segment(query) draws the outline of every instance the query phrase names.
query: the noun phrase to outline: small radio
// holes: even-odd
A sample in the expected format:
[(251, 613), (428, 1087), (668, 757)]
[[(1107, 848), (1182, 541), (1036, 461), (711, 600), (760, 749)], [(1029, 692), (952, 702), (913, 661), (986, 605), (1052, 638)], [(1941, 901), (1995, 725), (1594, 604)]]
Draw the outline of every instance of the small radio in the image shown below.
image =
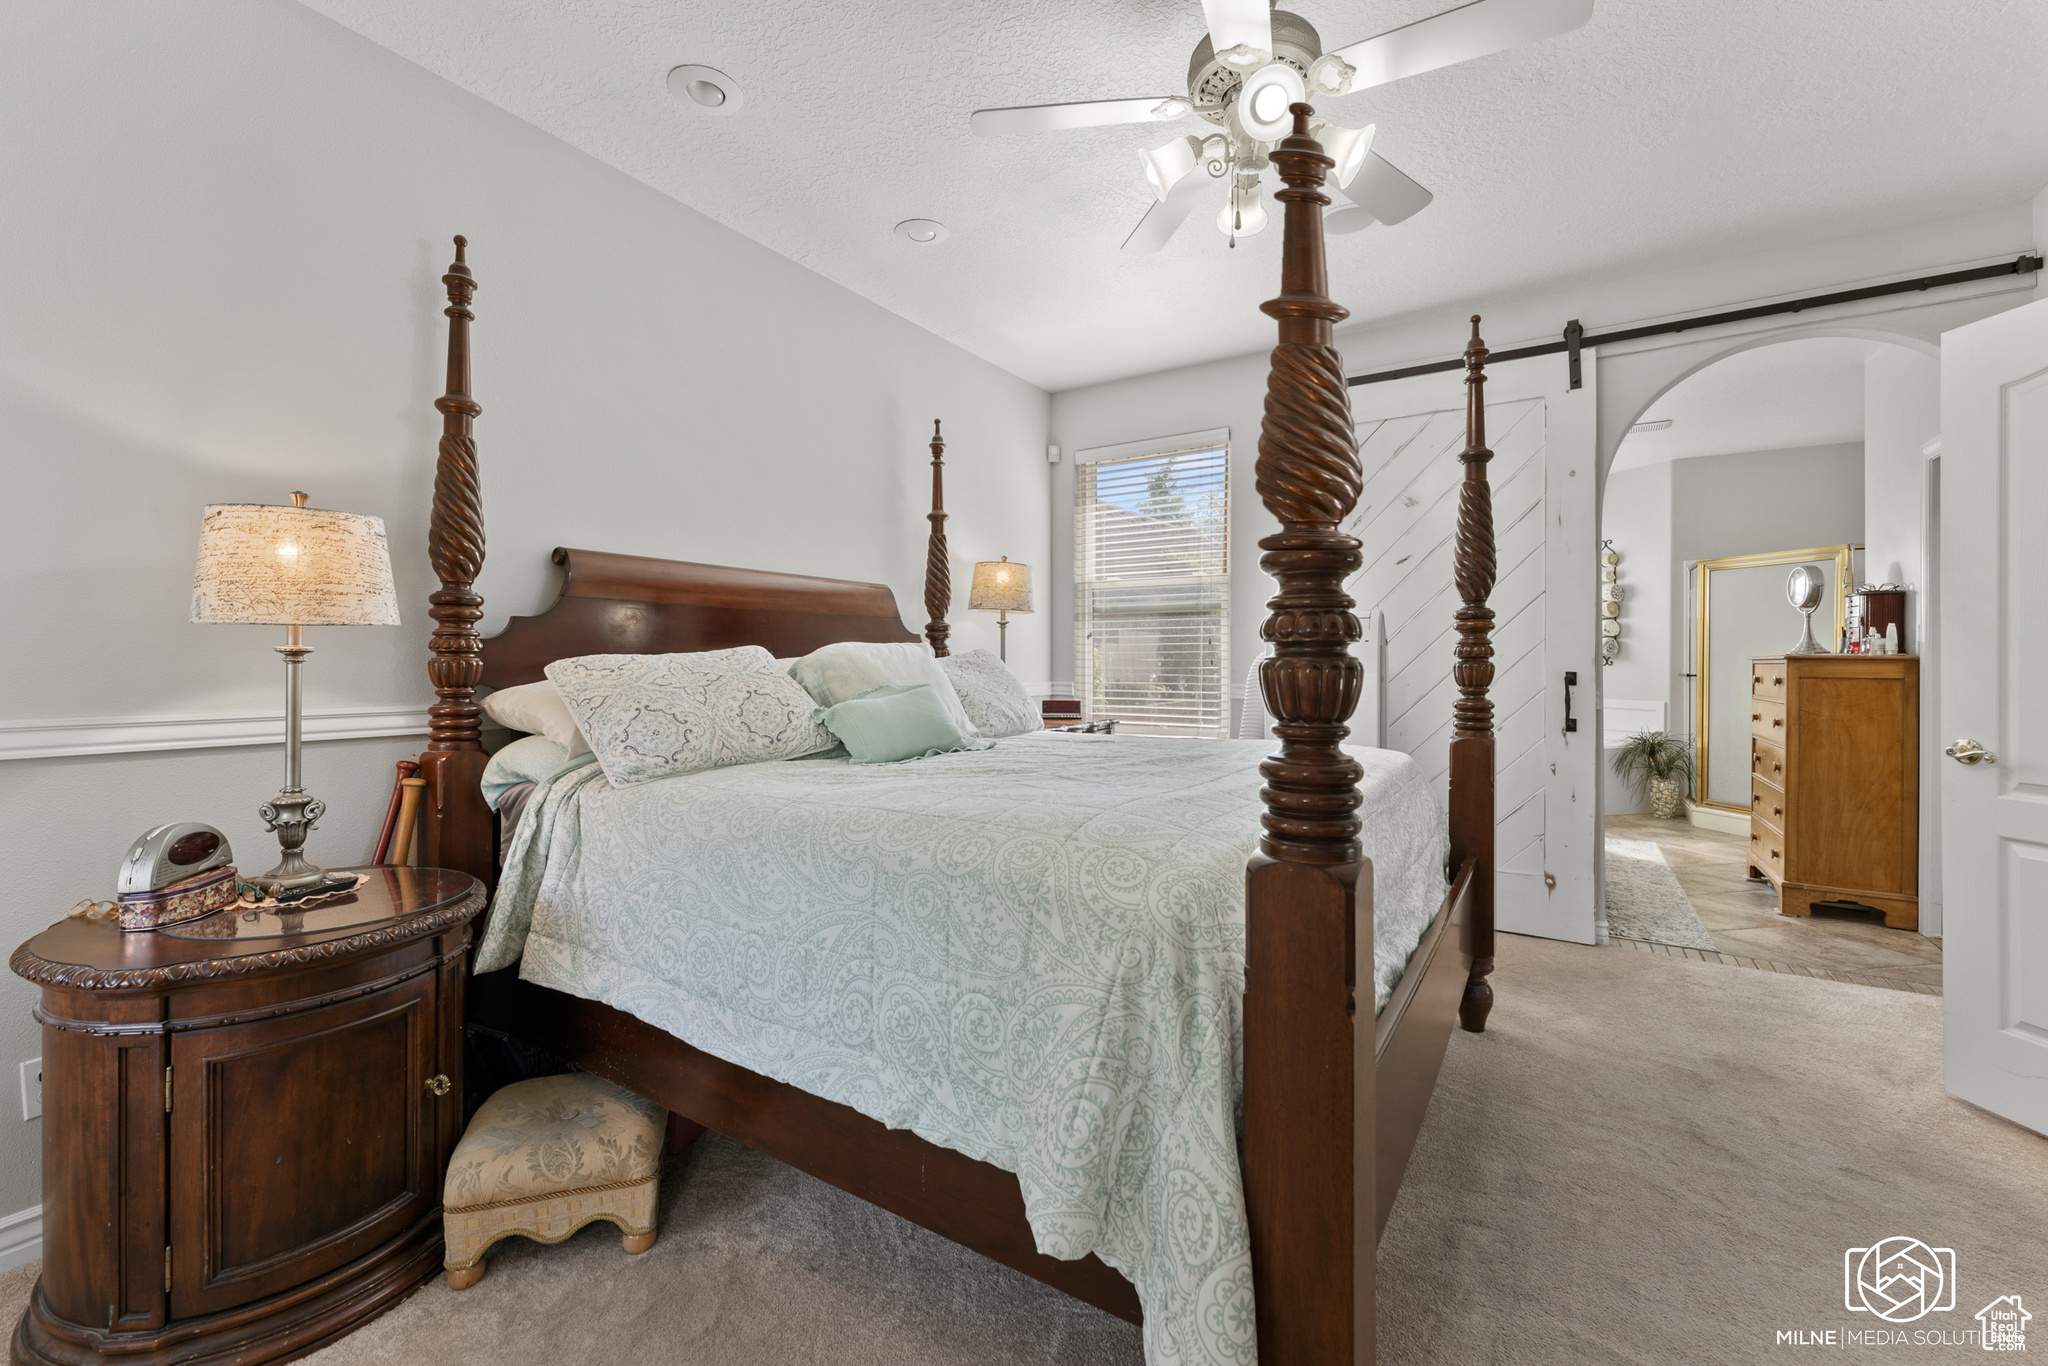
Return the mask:
[(154, 892), (232, 863), (232, 852), (225, 835), (216, 828), (197, 822), (177, 822), (157, 826), (135, 839), (120, 868), (116, 895)]
[(210, 915), (237, 902), (237, 873), (228, 841), (220, 831), (204, 824), (185, 822), (162, 825), (146, 832), (133, 843), (120, 869), (117, 894), (118, 922), (124, 931), (150, 930)]

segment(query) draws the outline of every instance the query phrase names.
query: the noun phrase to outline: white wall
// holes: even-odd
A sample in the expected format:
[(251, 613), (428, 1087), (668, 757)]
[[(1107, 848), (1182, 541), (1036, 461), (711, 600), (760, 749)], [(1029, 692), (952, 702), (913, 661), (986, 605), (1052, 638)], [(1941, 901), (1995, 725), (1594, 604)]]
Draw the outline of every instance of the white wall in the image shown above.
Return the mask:
[[(80, 735), (50, 721), (278, 711), (276, 631), (186, 623), (200, 505), (217, 501), (281, 501), (288, 490), (387, 519), (405, 622), (401, 628), (309, 631), (308, 707), (418, 715), (425, 707), (425, 524), (436, 444), (449, 235), (467, 233), (477, 276), (476, 386), (489, 544), (486, 633), (553, 596), (548, 550), (559, 544), (889, 582), (910, 624), (920, 624), (930, 419), (946, 419), (954, 582), (963, 601), (973, 559), (1047, 560), (1046, 395), (287, 0), (137, 6), (86, 0), (0, 11), (0, 241), (0, 445), (10, 496), (4, 626), (13, 666), (0, 675), (0, 741)], [(0, 812), (11, 884), (0, 932), (19, 943), (84, 896), (106, 896), (127, 841), (152, 822), (185, 817), (220, 824), (254, 871), (275, 856), (252, 811), (279, 783), (277, 745), (0, 762)], [(419, 741), (386, 737), (312, 745), (306, 781), (331, 807), (308, 852), (336, 864), (366, 858), (396, 760)], [(18, 1121), (12, 1099), (0, 1104), (0, 1213), (36, 1203), (38, 1124)], [(40, 1048), (25, 984), (0, 984), (0, 1077)], [(1043, 681), (1053, 612), (1015, 619), (1016, 672)], [(955, 648), (995, 647), (995, 620), (955, 606)]]
[(1617, 580), (1623, 588), (1621, 651), (1602, 676), (1605, 695), (1633, 700), (1670, 702), (1672, 682), (1670, 675), (1673, 583), (1671, 479), (1672, 461), (1611, 473), (1604, 490), (1601, 514), (1601, 533), (1621, 556)]
[(1722, 455), (1671, 461), (1672, 553), (1678, 562), (1858, 542), (1863, 537), (1864, 479), (1862, 443)]
[[(1673, 585), (1678, 577), (1671, 554), (1671, 461), (1610, 473), (1601, 496), (1601, 534), (1622, 557), (1616, 581), (1623, 587), (1621, 650), (1614, 663), (1602, 668), (1601, 698), (1665, 703), (1667, 732), (1682, 731), (1682, 709), (1674, 710), (1671, 668)], [(1647, 793), (1637, 793), (1610, 770), (1604, 790), (1606, 814), (1624, 814), (1647, 810)], [(1603, 732), (1604, 745), (1610, 751), (1626, 736), (1611, 728)]]
[(1926, 935), (1941, 935), (1941, 749), (1945, 742), (1939, 735), (1940, 676), (1930, 644), (1927, 588), (1932, 570), (1928, 554), (1928, 446), (1940, 433), (1940, 367), (1937, 359), (1898, 347), (1883, 347), (1865, 362), (1865, 576), (1869, 581), (1907, 584), (1906, 648), (1921, 656), (1920, 930)]

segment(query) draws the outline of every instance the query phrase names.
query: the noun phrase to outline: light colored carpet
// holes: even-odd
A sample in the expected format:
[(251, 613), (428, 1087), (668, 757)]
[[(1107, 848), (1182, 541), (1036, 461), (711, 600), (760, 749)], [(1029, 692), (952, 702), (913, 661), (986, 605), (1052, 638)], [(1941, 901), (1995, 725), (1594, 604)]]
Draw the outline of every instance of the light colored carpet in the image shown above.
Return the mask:
[[(1419, 1148), (1381, 1246), (1380, 1359), (1386, 1366), (1499, 1363), (1503, 1366), (1787, 1362), (1800, 1350), (1775, 1345), (1777, 1330), (1882, 1327), (1843, 1308), (1843, 1252), (1908, 1235), (1957, 1252), (1957, 1305), (1900, 1331), (1971, 1331), (1977, 1309), (2015, 1292), (2039, 1315), (2048, 1289), (2048, 1141), (1943, 1095), (1940, 1080), (1938, 999), (1671, 958), (1502, 936), (1493, 1019), (1485, 1036), (1456, 1034)], [(897, 1363), (1064, 1363), (1139, 1366), (1137, 1330), (713, 1135), (672, 1167), (657, 1248), (628, 1259), (613, 1233), (592, 1227), (558, 1248), (503, 1243), (480, 1286), (455, 1295), (438, 1279), (379, 1321), (307, 1360), (317, 1366), (654, 1366), (893, 1366)], [(0, 1312), (18, 1316), (34, 1272), (0, 1275)], [(1884, 1361), (1964, 1360), (1961, 1347), (1873, 1351)], [(1862, 1348), (1834, 1349), (1830, 1360), (1864, 1361)]]
[(1715, 941), (1700, 920), (1657, 843), (1608, 837), (1605, 842), (1608, 929), (1613, 936), (1708, 950), (1716, 949)]
[[(1778, 1329), (1891, 1329), (1844, 1307), (1844, 1251), (1900, 1235), (1956, 1250), (1957, 1305), (1900, 1330), (1975, 1331), (1974, 1313), (2007, 1293), (2048, 1302), (2048, 1140), (1945, 1095), (1940, 1082), (1940, 999), (1676, 958), (1501, 936), (1495, 1008), (1485, 1035), (1458, 1033), (1381, 1248), (1380, 1359), (1386, 1366), (1446, 1362), (1557, 1366), (1783, 1363), (1815, 1352), (1775, 1344)], [(1966, 1361), (1959, 1348), (1914, 1346), (1828, 1349), (1830, 1361)]]

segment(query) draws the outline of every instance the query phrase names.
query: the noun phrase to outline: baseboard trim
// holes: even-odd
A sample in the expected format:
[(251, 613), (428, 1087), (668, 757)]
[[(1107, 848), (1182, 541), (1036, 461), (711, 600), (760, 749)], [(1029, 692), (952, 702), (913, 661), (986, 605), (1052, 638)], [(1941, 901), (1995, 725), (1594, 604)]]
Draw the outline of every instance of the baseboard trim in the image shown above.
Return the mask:
[(1700, 828), (1746, 837), (1750, 832), (1749, 816), (1742, 812), (1724, 811), (1714, 808), (1701, 806), (1688, 802), (1686, 808), (1690, 823)]
[[(0, 722), (0, 761), (11, 760), (282, 744), (284, 736), (283, 712), (259, 713), (113, 717)], [(429, 731), (428, 711), (423, 705), (311, 710), (303, 715), (303, 738), (308, 742), (423, 735)]]
[(0, 1218), (0, 1271), (10, 1270), (42, 1259), (43, 1221), (43, 1206), (37, 1205)]

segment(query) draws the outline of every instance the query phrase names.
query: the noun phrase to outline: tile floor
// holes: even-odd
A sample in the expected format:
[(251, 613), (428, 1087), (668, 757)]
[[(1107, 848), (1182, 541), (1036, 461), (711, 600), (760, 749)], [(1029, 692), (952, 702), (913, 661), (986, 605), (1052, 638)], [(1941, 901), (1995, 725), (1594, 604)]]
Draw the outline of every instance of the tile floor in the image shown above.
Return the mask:
[(1809, 918), (1778, 915), (1776, 893), (1766, 881), (1748, 879), (1744, 838), (1703, 829), (1683, 820), (1663, 820), (1645, 815), (1608, 816), (1605, 829), (1615, 837), (1656, 842), (1724, 959), (1746, 960), (1738, 965), (1807, 971), (1849, 980), (1938, 994), (1942, 986), (1941, 942), (1912, 931), (1889, 929), (1876, 912), (1818, 911)]

